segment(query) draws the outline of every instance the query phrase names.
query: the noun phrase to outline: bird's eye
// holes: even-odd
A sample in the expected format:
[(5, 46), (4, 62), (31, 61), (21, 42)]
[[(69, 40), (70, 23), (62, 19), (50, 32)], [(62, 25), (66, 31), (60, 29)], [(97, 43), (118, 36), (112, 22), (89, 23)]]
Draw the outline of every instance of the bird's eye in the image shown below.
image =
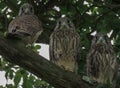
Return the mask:
[(58, 30), (61, 26), (61, 21), (59, 21), (57, 22)]
[(58, 24), (61, 25), (61, 22), (59, 20)]
[(70, 20), (67, 20), (67, 22), (69, 26), (69, 27), (73, 27), (73, 26)]
[(95, 39), (98, 40), (98, 37), (96, 35)]
[(23, 10), (25, 9), (21, 8), (22, 11), (25, 11)]
[(107, 42), (108, 39), (108, 36), (106, 35), (105, 34), (104, 38)]
[(33, 9), (31, 6), (30, 9), (31, 13)]
[(13, 29), (12, 31), (13, 33), (16, 32), (16, 29)]
[(67, 23), (70, 24), (70, 20), (67, 20)]
[(107, 37), (107, 35), (104, 35), (105, 40)]

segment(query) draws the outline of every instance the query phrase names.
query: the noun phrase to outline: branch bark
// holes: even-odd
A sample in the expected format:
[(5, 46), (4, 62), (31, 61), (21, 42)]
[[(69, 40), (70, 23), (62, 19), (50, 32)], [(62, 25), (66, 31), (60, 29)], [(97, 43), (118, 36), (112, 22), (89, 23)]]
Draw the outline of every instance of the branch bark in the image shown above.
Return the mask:
[(82, 80), (80, 76), (73, 74), (75, 73), (65, 71), (60, 68), (54, 64), (50, 62), (30, 49), (31, 48), (27, 48), (21, 43), (17, 40), (13, 39), (5, 38), (1, 36), (0, 37), (0, 53), (5, 59), (14, 64), (18, 65), (23, 68), (34, 74), (39, 77), (46, 81), (52, 85), (57, 88), (96, 88), (94, 87), (93, 86), (88, 84)]

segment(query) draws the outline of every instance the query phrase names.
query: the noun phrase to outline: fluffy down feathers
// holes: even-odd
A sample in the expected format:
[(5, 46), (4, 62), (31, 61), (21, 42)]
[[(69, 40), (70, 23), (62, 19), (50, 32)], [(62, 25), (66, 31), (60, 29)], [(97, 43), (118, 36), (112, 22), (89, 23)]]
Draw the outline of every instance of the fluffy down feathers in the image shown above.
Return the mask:
[[(20, 9), (19, 16), (18, 16), (10, 22), (9, 26), (8, 27), (8, 32), (18, 37), (22, 38), (25, 42), (27, 44), (33, 44), (37, 39), (38, 38), (42, 31), (42, 27), (41, 23), (36, 15), (33, 14), (33, 12), (30, 13), (32, 7), (29, 7), (32, 5), (28, 4), (26, 4), (26, 3), (22, 5)], [(23, 6), (25, 6), (25, 5), (29, 6), (23, 9), (25, 10), (26, 9), (27, 9), (26, 13), (25, 11), (22, 12), (24, 13), (20, 13)], [(27, 12), (28, 10), (28, 14)]]
[(92, 77), (91, 78), (99, 83), (105, 84), (110, 83), (110, 84), (114, 84), (116, 72), (117, 70), (117, 65), (116, 56), (110, 41), (107, 35), (103, 33), (100, 33), (96, 34), (92, 41), (91, 49), (90, 50), (87, 57), (87, 72), (88, 76)]
[(73, 24), (70, 19), (66, 18), (60, 18), (57, 22), (56, 28), (55, 29), (53, 33), (51, 34), (50, 39), (50, 60), (57, 65), (66, 70), (71, 71), (77, 73), (78, 66), (78, 62), (77, 61), (80, 57), (80, 39), (79, 35), (75, 30)]

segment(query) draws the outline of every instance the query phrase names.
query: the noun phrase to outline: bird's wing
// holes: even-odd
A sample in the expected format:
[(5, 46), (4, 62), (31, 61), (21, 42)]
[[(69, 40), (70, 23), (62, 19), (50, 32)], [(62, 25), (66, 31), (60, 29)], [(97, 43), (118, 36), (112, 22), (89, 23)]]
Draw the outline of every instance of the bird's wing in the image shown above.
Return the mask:
[(79, 57), (80, 59), (79, 55), (80, 57), (80, 40), (79, 33), (78, 35), (75, 31), (71, 31), (67, 30), (69, 31), (56, 31), (51, 34), (50, 39), (50, 49), (49, 47), (50, 51), (50, 57), (51, 59), (49, 60), (53, 61), (59, 59), (60, 57), (71, 56), (75, 58), (76, 61)]
[(52, 63), (55, 59), (54, 53), (56, 52), (54, 50), (56, 42), (55, 33), (53, 32), (50, 37), (49, 52), (50, 54), (50, 61), (52, 61)]
[(13, 20), (11, 21), (8, 27), (8, 33), (10, 33), (16, 36), (21, 38), (25, 38), (29, 36), (31, 38), (25, 40), (29, 41), (27, 40), (29, 40), (30, 43), (34, 43), (38, 38), (41, 33), (42, 33), (43, 29), (40, 21), (37, 16), (33, 15), (24, 15), (22, 16), (18, 16)]
[(9, 33), (18, 34), (18, 33), (23, 34), (30, 34), (31, 35), (38, 32), (39, 31), (43, 31), (41, 29), (41, 25), (39, 20), (38, 19), (35, 15), (27, 15), (23, 16), (19, 16), (15, 18), (15, 19), (10, 22), (8, 29)]
[(81, 48), (81, 43), (79, 34), (76, 32), (74, 32), (75, 38), (74, 39), (74, 43), (76, 44), (74, 44), (76, 51), (76, 56), (75, 54), (77, 62), (80, 62), (81, 58), (80, 52)]

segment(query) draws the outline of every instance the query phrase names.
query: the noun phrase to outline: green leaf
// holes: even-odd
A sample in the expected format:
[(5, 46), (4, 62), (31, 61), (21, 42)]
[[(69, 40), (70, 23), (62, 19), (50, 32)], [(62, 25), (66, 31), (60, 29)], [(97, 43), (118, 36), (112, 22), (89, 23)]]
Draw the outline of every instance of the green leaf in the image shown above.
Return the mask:
[(23, 83), (22, 87), (25, 88), (33, 88), (34, 81), (35, 77), (32, 75), (28, 76), (28, 73), (26, 72), (24, 72), (23, 77)]
[(29, 82), (31, 81), (26, 80), (26, 82), (22, 84), (24, 85), (21, 87), (26, 88), (33, 88), (33, 83)]
[(25, 88), (33, 88), (34, 77), (30, 76), (30, 78), (26, 76), (26, 77), (23, 78), (23, 83), (22, 87)]
[(14, 76), (13, 73), (15, 71), (11, 70), (9, 72), (9, 78), (12, 79), (13, 79)]
[(40, 45), (36, 45), (35, 48), (36, 49), (40, 49), (42, 47)]
[(16, 88), (11, 84), (6, 84), (6, 88)]
[(5, 88), (2, 86), (0, 86), (0, 88)]
[(19, 83), (21, 80), (22, 75), (21, 74), (19, 71), (17, 71), (14, 79), (15, 86), (17, 87)]

